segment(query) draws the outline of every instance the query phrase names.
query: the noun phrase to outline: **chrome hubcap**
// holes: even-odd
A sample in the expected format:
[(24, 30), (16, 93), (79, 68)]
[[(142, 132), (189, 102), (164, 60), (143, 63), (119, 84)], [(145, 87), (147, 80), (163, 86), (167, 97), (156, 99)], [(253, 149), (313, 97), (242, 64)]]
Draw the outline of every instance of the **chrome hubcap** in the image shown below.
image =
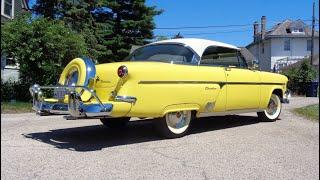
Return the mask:
[(172, 112), (167, 114), (166, 117), (167, 124), (169, 129), (174, 133), (178, 134), (183, 132), (188, 128), (191, 118), (191, 112), (189, 111), (179, 111), (177, 112)]
[(270, 99), (268, 106), (267, 113), (271, 115), (274, 115), (276, 113), (278, 106), (277, 101), (276, 101), (272, 99)]

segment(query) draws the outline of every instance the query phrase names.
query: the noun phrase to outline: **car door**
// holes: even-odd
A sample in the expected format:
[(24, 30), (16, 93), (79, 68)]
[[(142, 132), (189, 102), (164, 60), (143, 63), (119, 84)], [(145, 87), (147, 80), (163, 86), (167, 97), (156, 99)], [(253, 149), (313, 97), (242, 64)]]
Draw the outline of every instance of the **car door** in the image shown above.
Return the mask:
[(227, 111), (232, 111), (252, 109), (256, 109), (259, 107), (260, 99), (260, 80), (258, 72), (253, 70), (249, 70), (244, 59), (238, 51), (234, 51), (224, 58), (226, 62), (226, 66), (225, 68), (227, 93), (226, 108)]

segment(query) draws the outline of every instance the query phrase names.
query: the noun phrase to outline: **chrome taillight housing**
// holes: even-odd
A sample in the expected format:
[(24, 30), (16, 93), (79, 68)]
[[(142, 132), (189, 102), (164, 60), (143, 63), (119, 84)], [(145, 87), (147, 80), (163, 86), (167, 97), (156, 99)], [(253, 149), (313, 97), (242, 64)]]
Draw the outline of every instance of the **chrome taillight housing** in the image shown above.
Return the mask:
[(128, 68), (125, 66), (123, 65), (119, 67), (117, 71), (118, 76), (121, 78), (123, 78), (127, 76), (128, 74)]

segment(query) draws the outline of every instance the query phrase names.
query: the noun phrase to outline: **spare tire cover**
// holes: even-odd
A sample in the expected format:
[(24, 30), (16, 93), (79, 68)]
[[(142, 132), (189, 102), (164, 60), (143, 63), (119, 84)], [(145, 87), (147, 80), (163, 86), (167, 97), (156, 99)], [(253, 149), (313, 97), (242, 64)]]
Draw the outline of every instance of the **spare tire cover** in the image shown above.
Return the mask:
[[(66, 85), (70, 86), (74, 85), (81, 86), (88, 86), (89, 82), (90, 79), (95, 77), (96, 71), (95, 65), (91, 59), (89, 58), (83, 57), (85, 58), (77, 58), (73, 59), (70, 63), (68, 63), (61, 74), (59, 81), (60, 86), (61, 85)], [(81, 96), (82, 101), (88, 101), (91, 97), (91, 93), (87, 91), (84, 91)], [(81, 89), (80, 88), (76, 91), (80, 93)]]

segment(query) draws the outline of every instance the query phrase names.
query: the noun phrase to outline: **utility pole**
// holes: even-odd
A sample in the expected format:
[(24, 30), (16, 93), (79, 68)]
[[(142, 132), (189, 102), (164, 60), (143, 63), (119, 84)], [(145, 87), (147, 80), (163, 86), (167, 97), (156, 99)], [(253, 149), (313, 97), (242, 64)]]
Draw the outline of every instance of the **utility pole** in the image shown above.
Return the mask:
[(313, 2), (313, 10), (312, 14), (313, 12), (312, 17), (312, 33), (311, 48), (311, 54), (310, 61), (311, 65), (313, 65), (313, 61), (314, 47), (314, 38), (315, 24), (315, 18), (314, 13), (315, 9), (314, 11), (315, 7), (315, 2)]

